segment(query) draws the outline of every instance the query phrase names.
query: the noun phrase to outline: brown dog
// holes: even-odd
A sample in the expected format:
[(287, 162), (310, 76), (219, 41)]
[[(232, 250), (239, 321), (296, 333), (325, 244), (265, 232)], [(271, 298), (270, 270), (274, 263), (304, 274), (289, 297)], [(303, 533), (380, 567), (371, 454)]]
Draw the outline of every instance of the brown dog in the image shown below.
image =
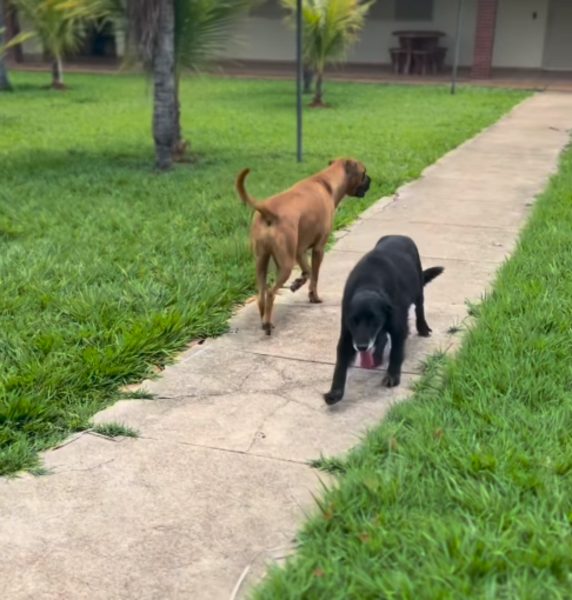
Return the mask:
[[(317, 290), (318, 275), (328, 237), (332, 229), (335, 210), (344, 196), (363, 197), (369, 188), (371, 180), (363, 164), (352, 159), (338, 159), (330, 162), (329, 167), (310, 177), (299, 182), (289, 189), (258, 204), (247, 192), (244, 183), (250, 169), (245, 169), (237, 176), (236, 189), (242, 201), (256, 210), (251, 231), (252, 245), (256, 260), (256, 270), (258, 293), (258, 305), (264, 331), (270, 336), (272, 327), (272, 311), (276, 293), (288, 279), (296, 261), (302, 270), (301, 276), (291, 284), (290, 289), (295, 292), (310, 279), (309, 300), (313, 303), (321, 302)], [(277, 267), (277, 277), (274, 285), (269, 288), (267, 282), (267, 273), (271, 256)], [(311, 270), (306, 255), (308, 249), (312, 249)]]

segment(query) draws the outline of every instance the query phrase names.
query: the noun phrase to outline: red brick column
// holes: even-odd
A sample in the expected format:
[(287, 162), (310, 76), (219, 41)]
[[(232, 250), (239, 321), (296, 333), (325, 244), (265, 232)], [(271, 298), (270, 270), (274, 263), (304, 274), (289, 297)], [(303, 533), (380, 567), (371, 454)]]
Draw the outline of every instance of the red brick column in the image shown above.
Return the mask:
[(491, 75), (497, 13), (498, 0), (478, 0), (476, 27), (475, 34), (474, 57), (471, 75), (474, 78), (489, 78)]

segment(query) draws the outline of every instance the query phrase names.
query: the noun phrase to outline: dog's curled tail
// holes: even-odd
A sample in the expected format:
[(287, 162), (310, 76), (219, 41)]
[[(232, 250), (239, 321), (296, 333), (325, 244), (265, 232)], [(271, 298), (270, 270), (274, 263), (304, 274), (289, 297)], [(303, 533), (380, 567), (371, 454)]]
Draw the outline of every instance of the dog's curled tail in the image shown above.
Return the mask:
[(245, 180), (251, 170), (247, 168), (241, 171), (237, 177), (235, 184), (237, 192), (244, 204), (249, 206), (260, 213), (269, 226), (279, 221), (278, 216), (263, 205), (257, 203), (247, 192), (245, 186)]
[(423, 285), (425, 285), (441, 274), (444, 270), (444, 267), (440, 266), (435, 266), (437, 267), (432, 267), (427, 269), (423, 271)]

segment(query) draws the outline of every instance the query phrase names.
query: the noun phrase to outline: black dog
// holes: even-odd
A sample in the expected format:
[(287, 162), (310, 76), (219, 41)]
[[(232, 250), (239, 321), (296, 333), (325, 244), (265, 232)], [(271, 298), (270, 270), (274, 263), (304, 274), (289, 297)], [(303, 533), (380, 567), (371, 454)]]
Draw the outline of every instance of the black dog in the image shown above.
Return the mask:
[(337, 349), (337, 357), (331, 390), (323, 396), (327, 404), (334, 404), (342, 399), (345, 388), (347, 369), (359, 351), (363, 367), (370, 368), (381, 365), (388, 334), (392, 337), (388, 370), (382, 381), (383, 386), (391, 387), (399, 385), (406, 338), (408, 334), (408, 313), (411, 305), (415, 304), (417, 330), (420, 336), (429, 337), (431, 330), (424, 316), (424, 285), (443, 272), (444, 267), (433, 267), (423, 271), (418, 250), (413, 240), (406, 236), (393, 235), (382, 237), (373, 249), (360, 260), (348, 277), (343, 294), (341, 331)]

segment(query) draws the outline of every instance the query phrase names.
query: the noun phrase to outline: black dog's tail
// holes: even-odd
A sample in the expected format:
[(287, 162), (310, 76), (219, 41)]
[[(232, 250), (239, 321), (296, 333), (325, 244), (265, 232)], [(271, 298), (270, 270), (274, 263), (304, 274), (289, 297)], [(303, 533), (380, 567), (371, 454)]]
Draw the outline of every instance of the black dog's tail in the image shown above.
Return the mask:
[(423, 285), (427, 284), (442, 273), (445, 267), (437, 266), (433, 267), (427, 269), (423, 271)]

